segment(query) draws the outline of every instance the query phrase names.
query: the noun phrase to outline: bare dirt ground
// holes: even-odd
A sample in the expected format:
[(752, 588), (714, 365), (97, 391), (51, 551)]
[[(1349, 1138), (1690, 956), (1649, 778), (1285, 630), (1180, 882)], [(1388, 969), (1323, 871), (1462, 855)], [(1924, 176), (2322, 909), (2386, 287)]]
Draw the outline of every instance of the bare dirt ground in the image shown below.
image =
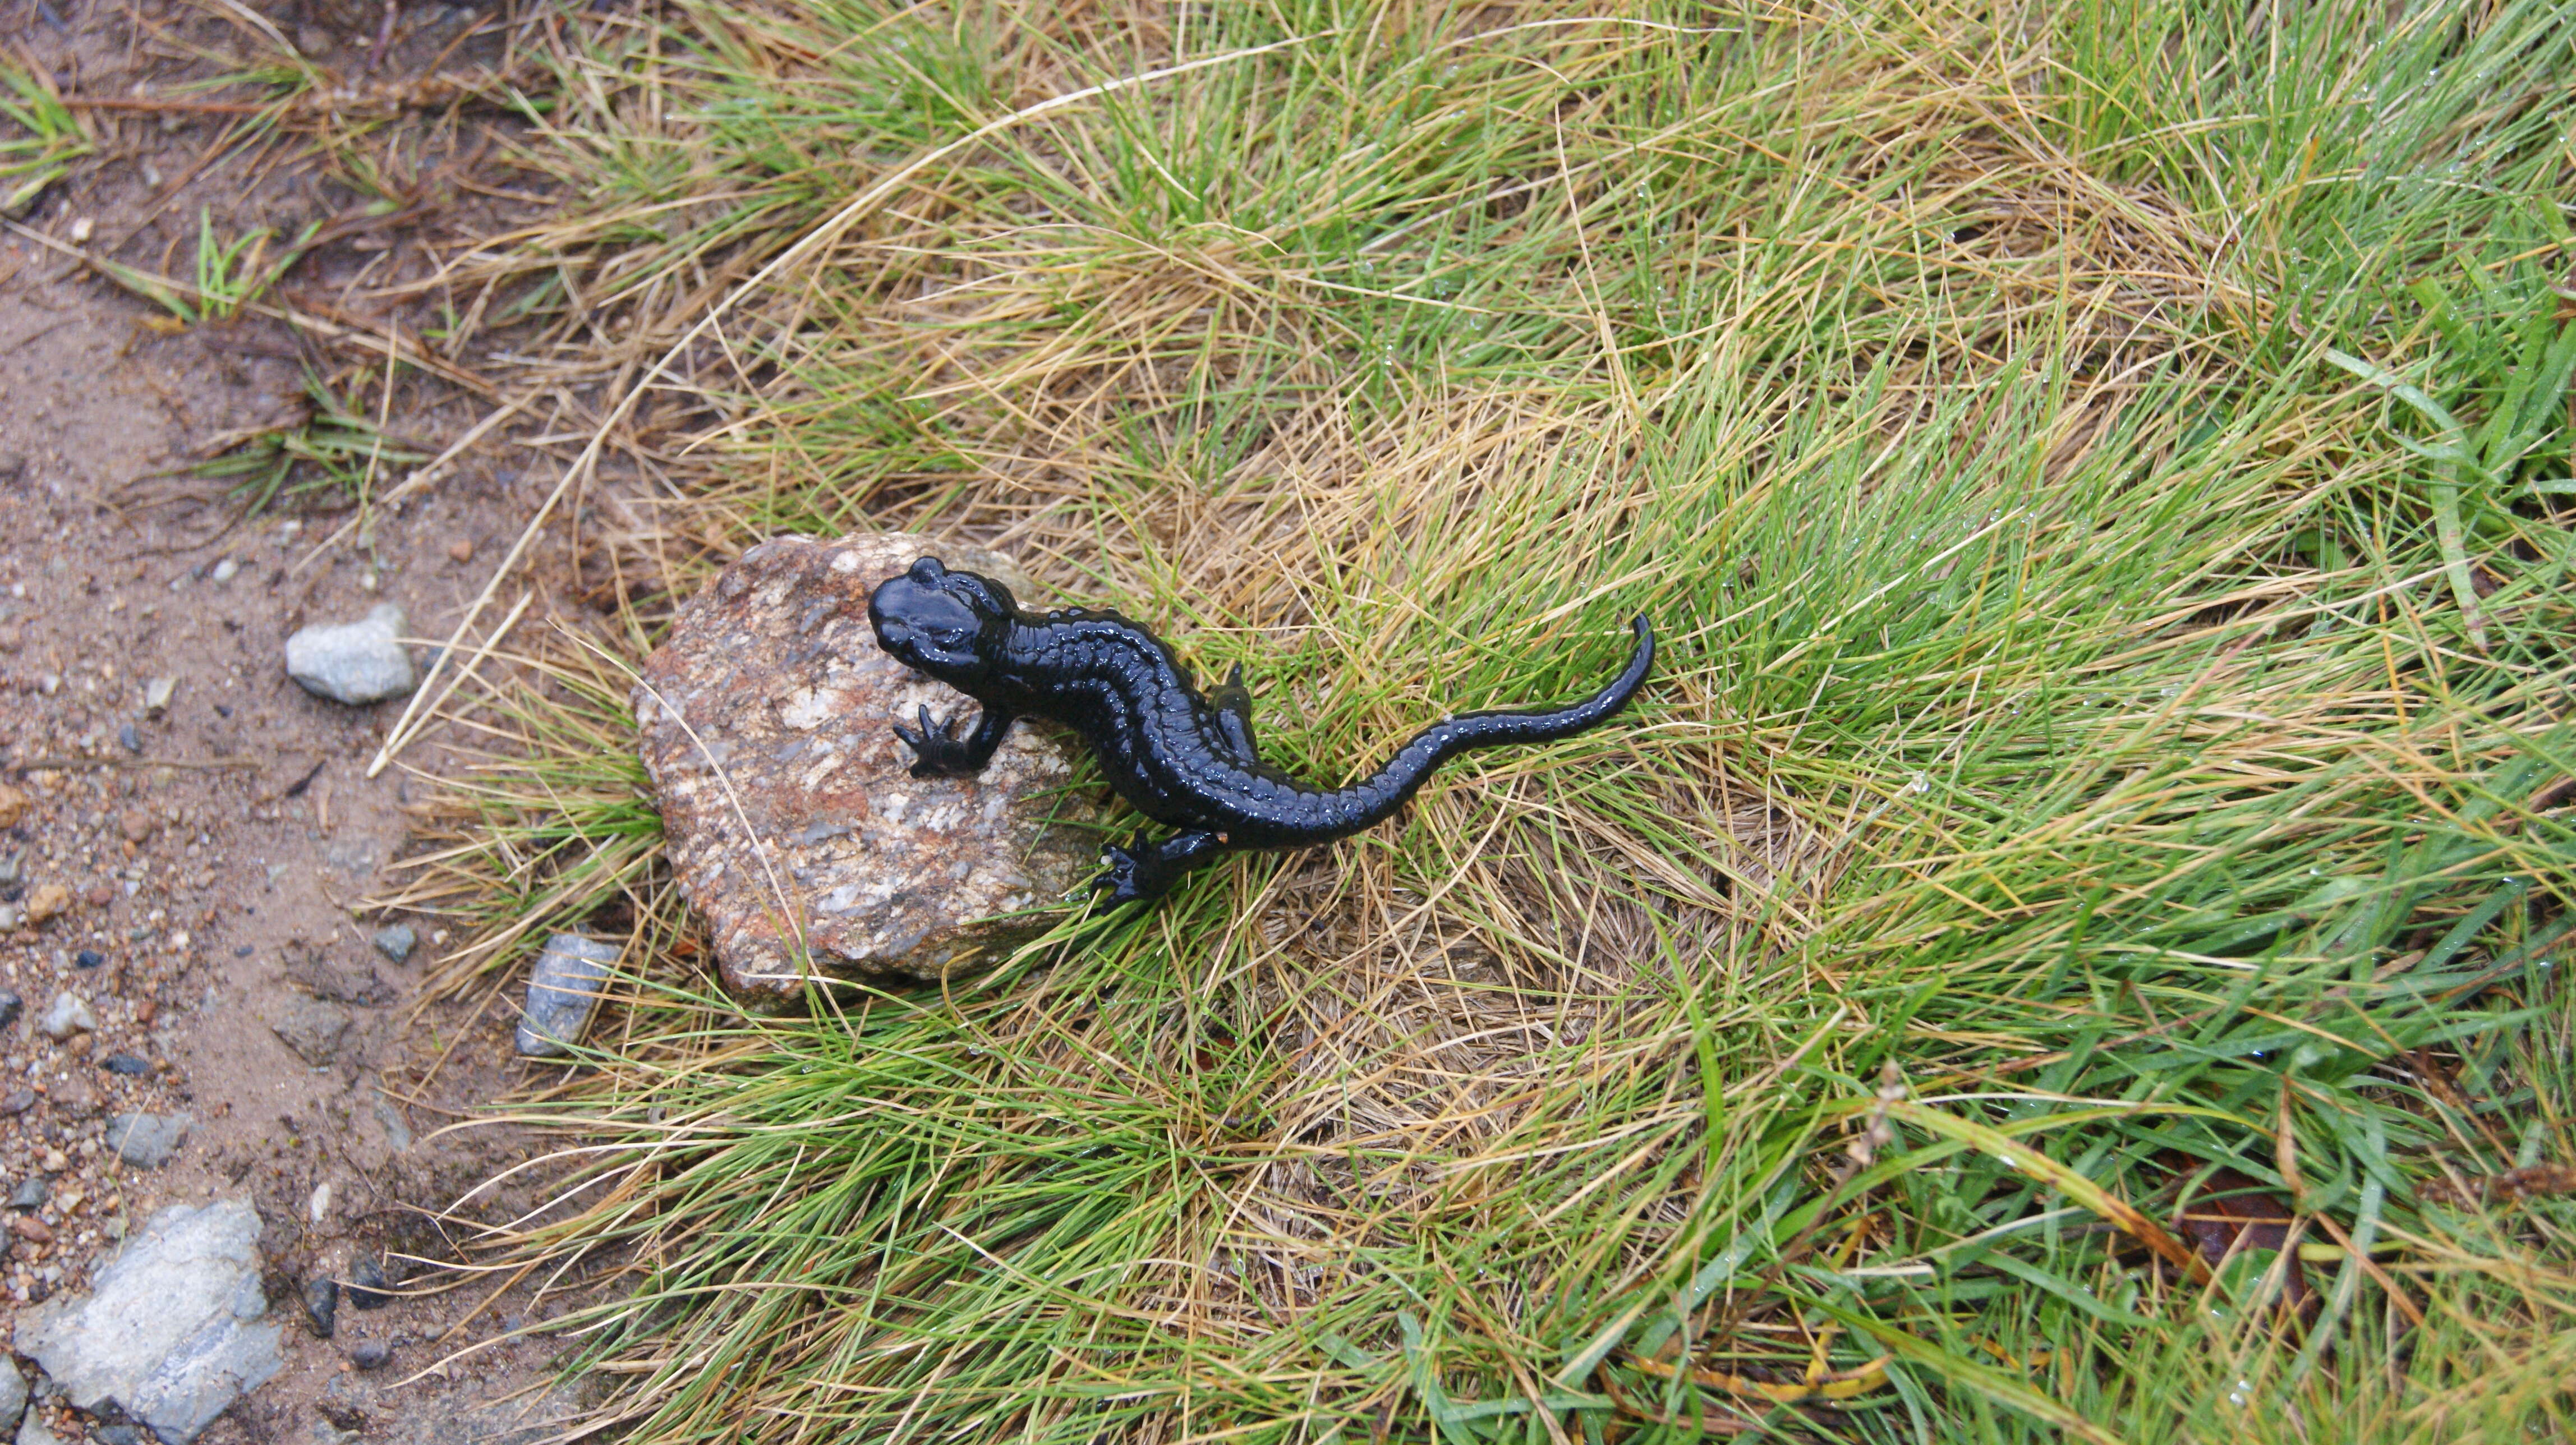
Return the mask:
[[(227, 435), (298, 414), (306, 373), (350, 364), (275, 321), (188, 327), (37, 236), (171, 275), (197, 239), (201, 208), (219, 234), (296, 230), (359, 205), (314, 167), (249, 147), (214, 160), (220, 117), (103, 111), (93, 116), (100, 147), (0, 239), (0, 788), (0, 980), (22, 1003), (0, 1036), (0, 1193), (18, 1189), (0, 1269), (0, 1314), (82, 1287), (125, 1231), (167, 1205), (246, 1195), (259, 1207), (272, 1310), (286, 1322), (286, 1370), (209, 1429), (206, 1441), (491, 1438), (500, 1418), (473, 1407), (545, 1386), (557, 1340), (515, 1339), (407, 1384), (450, 1351), (525, 1324), (524, 1301), (476, 1284), (365, 1311), (343, 1302), (328, 1340), (306, 1320), (305, 1285), (391, 1253), (455, 1257), (432, 1211), (527, 1146), (471, 1129), (438, 1133), (516, 1078), (505, 1010), (412, 1009), (420, 975), (445, 941), (436, 919), (415, 919), (419, 945), (398, 963), (372, 942), (386, 918), (352, 911), (406, 846), (406, 768), (362, 776), (400, 702), (357, 708), (309, 696), (284, 675), (283, 640), (304, 623), (353, 620), (387, 599), (404, 607), (413, 636), (443, 639), (534, 507), (535, 487), (498, 444), (478, 448), (402, 515), (375, 515), (369, 536), (316, 552), (352, 511), (295, 500), (244, 520), (225, 483), (183, 474)], [(173, 39), (221, 40), (222, 26), (198, 8), (0, 0), (0, 35), (73, 95), (155, 94), (204, 67)], [(379, 34), (431, 53), (478, 22), (482, 11), (265, 6), (272, 21), (325, 64), (360, 65)], [(400, 225), (359, 229), (306, 257), (280, 286), (334, 296), (428, 263), (417, 236)], [(487, 410), (455, 387), (406, 375), (381, 406), (385, 431), (439, 448)], [(189, 1115), (186, 1142), (157, 1170), (123, 1164), (105, 1138), (110, 1115)], [(39, 1024), (67, 996), (95, 1021), (54, 1038)], [(57, 1434), (79, 1440), (95, 1425), (39, 1400)], [(360, 1373), (351, 1359), (369, 1341), (391, 1346), (391, 1363)], [(416, 748), (403, 763), (435, 767), (436, 752)]]

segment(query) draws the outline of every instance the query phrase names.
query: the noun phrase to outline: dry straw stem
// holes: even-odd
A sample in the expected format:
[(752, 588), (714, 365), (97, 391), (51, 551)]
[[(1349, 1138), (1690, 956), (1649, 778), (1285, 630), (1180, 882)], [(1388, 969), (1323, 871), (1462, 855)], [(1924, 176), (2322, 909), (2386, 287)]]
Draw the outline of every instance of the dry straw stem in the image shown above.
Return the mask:
[[(1058, 595), (1151, 617), (1209, 675), (1244, 664), (1271, 757), (1334, 782), (1442, 711), (1566, 696), (1598, 681), (1637, 609), (1671, 641), (1650, 697), (1616, 728), (1553, 747), (1463, 759), (1398, 823), (1329, 851), (1229, 863), (1150, 915), (1077, 915), (971, 990), (866, 997), (831, 1018), (733, 1019), (660, 863), (611, 657), (522, 640), (523, 692), (487, 676), (440, 707), (493, 751), (432, 807), (412, 892), (476, 939), (449, 979), (489, 978), (540, 929), (585, 918), (635, 938), (640, 977), (578, 1072), (506, 1114), (564, 1132), (543, 1215), (486, 1220), (480, 1269), (547, 1279), (613, 1390), (598, 1412), (653, 1440), (1659, 1439), (1741, 1424), (1811, 1438), (2517, 1439), (2564, 1424), (2570, 1203), (2553, 1195), (2439, 1203), (2420, 1186), (2568, 1160), (2576, 1021), (2562, 977), (2571, 870), (2567, 534), (2562, 365), (2576, 349), (2540, 258), (2558, 256), (2567, 21), (2545, 6), (2262, 9), (2179, 3), (2141, 8), (1763, 7), (1690, 22), (1559, 9), (973, 13), (716, 6), (574, 33), (530, 162), (589, 199), (564, 217), (459, 251), (443, 281), (532, 317), (525, 376), (608, 388), (565, 478), (590, 507), (578, 578), (620, 663), (729, 555), (771, 531), (931, 526), (1016, 548)], [(2272, 1306), (2281, 1258), (2204, 1259), (2174, 1236), (2173, 1209), (2218, 1167), (2276, 1189), (2318, 1255), (2313, 1324)], [(2461, 425), (2443, 433), (2327, 361), (2327, 346), (2402, 378)], [(1887, 1387), (1784, 1399), (1797, 1382), (1877, 1370)], [(2451, 553), (2468, 558), (2487, 650), (2474, 648)]]

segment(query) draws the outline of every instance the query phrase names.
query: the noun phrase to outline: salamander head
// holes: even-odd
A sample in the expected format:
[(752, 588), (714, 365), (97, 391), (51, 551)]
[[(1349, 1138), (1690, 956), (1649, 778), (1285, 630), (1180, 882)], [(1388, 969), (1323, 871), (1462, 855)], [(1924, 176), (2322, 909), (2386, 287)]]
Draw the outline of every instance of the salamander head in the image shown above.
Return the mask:
[(925, 674), (961, 687), (986, 672), (1017, 610), (1006, 586), (976, 573), (947, 570), (936, 558), (922, 557), (904, 574), (881, 583), (871, 595), (869, 614), (881, 647), (896, 659)]

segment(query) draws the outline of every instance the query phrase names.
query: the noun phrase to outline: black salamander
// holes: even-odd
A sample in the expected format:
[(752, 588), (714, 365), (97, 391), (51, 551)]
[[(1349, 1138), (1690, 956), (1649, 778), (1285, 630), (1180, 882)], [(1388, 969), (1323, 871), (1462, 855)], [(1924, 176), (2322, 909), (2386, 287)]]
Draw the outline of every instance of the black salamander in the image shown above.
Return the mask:
[(1394, 814), (1445, 760), (1471, 748), (1562, 739), (1606, 721), (1633, 697), (1651, 669), (1655, 643), (1645, 616), (1632, 621), (1636, 650), (1619, 676), (1594, 696), (1563, 708), (1468, 713), (1447, 718), (1421, 731), (1374, 774), (1341, 789), (1321, 789), (1264, 763), (1256, 750), (1249, 695), (1237, 667), (1226, 683), (1203, 695), (1167, 644), (1115, 612), (1074, 609), (1037, 614), (1021, 611), (1002, 583), (925, 558), (873, 590), (869, 612), (880, 645), (897, 660), (979, 701), (982, 715), (969, 737), (921, 707), (916, 730), (895, 723), (894, 731), (915, 753), (914, 777), (966, 777), (982, 772), (1016, 718), (1035, 717), (1062, 724), (1081, 734), (1115, 791), (1143, 814), (1179, 832), (1158, 841), (1141, 832), (1129, 848), (1109, 847), (1095, 888), (1109, 891), (1113, 903), (1158, 898), (1187, 871), (1227, 849), (1294, 849), (1326, 843), (1366, 829)]

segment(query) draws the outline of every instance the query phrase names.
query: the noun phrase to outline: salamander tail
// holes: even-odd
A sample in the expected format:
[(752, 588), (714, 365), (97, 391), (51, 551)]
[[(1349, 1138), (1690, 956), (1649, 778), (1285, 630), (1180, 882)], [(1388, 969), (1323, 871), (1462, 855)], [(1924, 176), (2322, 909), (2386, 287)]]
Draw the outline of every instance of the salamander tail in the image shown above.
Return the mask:
[(1642, 613), (1631, 622), (1637, 647), (1619, 676), (1588, 699), (1561, 707), (1478, 712), (1457, 715), (1430, 726), (1414, 737), (1381, 770), (1335, 795), (1350, 815), (1342, 821), (1346, 828), (1366, 827), (1390, 815), (1412, 796), (1442, 762), (1463, 752), (1497, 745), (1553, 741), (1577, 734), (1610, 719), (1631, 700), (1651, 672), (1655, 651), (1654, 632)]

